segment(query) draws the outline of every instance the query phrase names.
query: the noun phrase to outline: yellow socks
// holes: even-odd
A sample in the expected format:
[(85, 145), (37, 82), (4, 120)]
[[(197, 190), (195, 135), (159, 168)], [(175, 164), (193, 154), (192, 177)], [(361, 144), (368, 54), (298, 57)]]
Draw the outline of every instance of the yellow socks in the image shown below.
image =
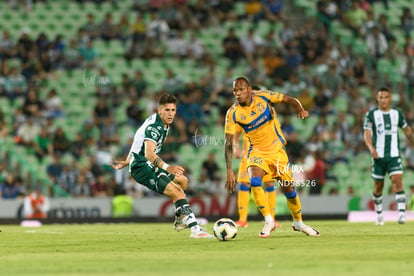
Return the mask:
[(287, 205), (290, 211), (294, 221), (301, 221), (302, 219), (302, 214), (301, 203), (299, 198), (296, 192), (296, 190), (293, 190), (293, 191), (289, 193), (285, 193), (285, 194), (287, 201)]
[(240, 184), (238, 194), (238, 206), (239, 220), (245, 222), (247, 221), (248, 209), (248, 207), (250, 199), (250, 195), (249, 188), (248, 186), (244, 184)]
[(274, 186), (269, 186), (271, 187), (265, 187), (266, 195), (269, 207), (270, 215), (275, 219), (276, 201), (276, 192)]
[(251, 189), (253, 196), (254, 201), (260, 212), (264, 217), (270, 215), (270, 212), (269, 207), (265, 193), (262, 187), (262, 179), (259, 177), (252, 177), (251, 180)]

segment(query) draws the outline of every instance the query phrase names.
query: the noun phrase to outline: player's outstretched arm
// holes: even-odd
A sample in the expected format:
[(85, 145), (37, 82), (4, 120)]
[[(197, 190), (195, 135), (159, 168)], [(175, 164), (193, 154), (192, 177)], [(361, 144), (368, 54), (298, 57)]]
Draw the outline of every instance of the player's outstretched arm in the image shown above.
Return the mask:
[(225, 187), (228, 192), (231, 193), (236, 190), (236, 179), (232, 168), (232, 164), (233, 150), (234, 135), (230, 134), (226, 134), (225, 137), (225, 152), (226, 172), (226, 180)]
[(282, 102), (284, 102), (292, 105), (296, 108), (297, 112), (297, 117), (301, 119), (304, 119), (308, 117), (309, 116), (309, 112), (304, 109), (301, 103), (297, 98), (285, 95), (284, 94)]
[(151, 162), (154, 166), (162, 169), (172, 174), (179, 176), (183, 175), (185, 171), (183, 167), (174, 165), (170, 165), (168, 164), (159, 157), (155, 152), (156, 146), (155, 142), (154, 142), (150, 140), (146, 140), (144, 141), (145, 145), (145, 158)]

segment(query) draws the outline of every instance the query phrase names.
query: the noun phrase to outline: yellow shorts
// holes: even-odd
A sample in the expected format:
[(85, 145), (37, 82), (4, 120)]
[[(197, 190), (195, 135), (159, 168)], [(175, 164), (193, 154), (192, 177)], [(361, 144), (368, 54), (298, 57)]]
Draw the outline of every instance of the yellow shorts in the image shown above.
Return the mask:
[(252, 149), (248, 157), (247, 162), (247, 167), (254, 166), (258, 167), (264, 170), (272, 179), (278, 179), (286, 181), (293, 181), (293, 179), (288, 157), (284, 149), (282, 147), (278, 152), (270, 153)]
[[(247, 158), (245, 157), (243, 157), (240, 161), (237, 178), (237, 181), (240, 183), (250, 183), (250, 179), (247, 168)], [(273, 179), (271, 174), (266, 174), (263, 178), (263, 183), (268, 182), (273, 182), (276, 180), (274, 179)]]

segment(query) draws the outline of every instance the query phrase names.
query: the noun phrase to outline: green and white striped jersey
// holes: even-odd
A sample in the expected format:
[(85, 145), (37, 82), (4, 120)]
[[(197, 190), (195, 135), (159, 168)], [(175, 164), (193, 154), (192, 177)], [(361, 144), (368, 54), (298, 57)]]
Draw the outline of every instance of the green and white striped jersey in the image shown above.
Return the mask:
[(163, 123), (161, 119), (157, 113), (154, 113), (146, 119), (136, 132), (134, 138), (130, 151), (130, 154), (135, 153), (145, 157), (145, 153), (144, 140), (149, 140), (153, 141), (156, 145), (155, 154), (158, 155), (161, 150), (163, 143), (164, 143), (169, 131), (169, 125), (165, 129)]
[(400, 155), (399, 148), (400, 150), (400, 144), (398, 134), (398, 128), (405, 128), (407, 124), (406, 120), (403, 114), (399, 109), (393, 108), (386, 112), (379, 110), (381, 109), (376, 108), (367, 112), (365, 116), (364, 125), (364, 130), (371, 130), (373, 146), (374, 146), (380, 158), (389, 157), (399, 157)]

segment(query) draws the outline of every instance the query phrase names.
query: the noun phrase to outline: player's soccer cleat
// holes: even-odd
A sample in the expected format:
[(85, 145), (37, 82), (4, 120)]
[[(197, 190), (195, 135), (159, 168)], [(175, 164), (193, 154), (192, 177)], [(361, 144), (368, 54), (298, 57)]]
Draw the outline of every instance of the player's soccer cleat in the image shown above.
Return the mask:
[(292, 225), (292, 227), (294, 231), (298, 231), (303, 233), (309, 236), (320, 236), (320, 235), (319, 231), (307, 225), (306, 225), (302, 222), (297, 222), (295, 221)]
[(194, 231), (191, 232), (190, 237), (191, 238), (199, 239), (200, 238), (214, 238), (214, 236), (206, 232), (203, 229), (199, 228), (201, 229)]
[(262, 230), (259, 234), (259, 237), (263, 238), (267, 238), (271, 235), (269, 234), (276, 229), (276, 225), (274, 221), (270, 222), (266, 222), (265, 220), (265, 224)]
[(174, 227), (174, 230), (179, 231), (181, 231), (189, 227), (188, 226), (188, 225), (183, 222), (182, 219), (177, 216), (176, 215), (175, 219), (173, 227)]
[(378, 214), (377, 216), (376, 223), (377, 226), (381, 226), (384, 225), (384, 221), (383, 216), (382, 214)]
[(248, 227), (248, 223), (247, 221), (243, 221), (240, 220), (236, 221), (236, 223), (237, 227), (242, 228), (246, 228)]
[(400, 214), (398, 219), (398, 223), (401, 224), (406, 224), (406, 218), (405, 214)]

